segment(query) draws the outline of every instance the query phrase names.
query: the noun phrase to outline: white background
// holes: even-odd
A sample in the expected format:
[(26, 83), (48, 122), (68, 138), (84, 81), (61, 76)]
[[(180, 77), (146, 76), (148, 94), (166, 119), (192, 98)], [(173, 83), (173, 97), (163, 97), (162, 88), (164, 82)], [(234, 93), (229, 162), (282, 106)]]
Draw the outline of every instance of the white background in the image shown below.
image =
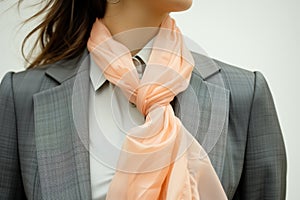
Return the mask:
[[(298, 153), (300, 148), (300, 132), (298, 132), (297, 123), (299, 119), (300, 108), (299, 104), (300, 100), (299, 88), (300, 56), (300, 0), (254, 0), (250, 1), (236, 0), (219, 1), (213, 0), (206, 1), (194, 0), (194, 4), (190, 10), (185, 12), (173, 14), (177, 22), (183, 33), (195, 41), (207, 52), (209, 56), (236, 66), (250, 70), (257, 70), (262, 72), (266, 78), (272, 92), (284, 137), (288, 156), (288, 182), (287, 199), (294, 200), (298, 199), (298, 195), (300, 175), (300, 165)], [(34, 14), (34, 8), (21, 9), (21, 17), (15, 7), (5, 11), (14, 2), (10, 1), (0, 1), (0, 80), (6, 72), (12, 70), (23, 70), (24, 63), (20, 53), (20, 43), (27, 32), (33, 27), (31, 23), (18, 31), (20, 21), (30, 14)]]

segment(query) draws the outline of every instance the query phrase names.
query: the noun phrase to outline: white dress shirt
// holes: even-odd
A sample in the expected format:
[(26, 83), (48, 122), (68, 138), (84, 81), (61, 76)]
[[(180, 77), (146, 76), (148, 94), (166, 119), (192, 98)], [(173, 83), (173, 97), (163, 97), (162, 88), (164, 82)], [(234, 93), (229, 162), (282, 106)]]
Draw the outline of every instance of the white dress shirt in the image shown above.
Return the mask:
[[(114, 151), (106, 150), (113, 146), (120, 149), (124, 140), (126, 131), (133, 127), (144, 123), (144, 117), (133, 104), (128, 101), (120, 89), (106, 79), (102, 73), (101, 69), (96, 65), (90, 53), (91, 58), (90, 67), (90, 84), (89, 113), (89, 131), (90, 169), (92, 196), (92, 200), (105, 200), (107, 191), (108, 191), (110, 183), (115, 173), (115, 170), (109, 159), (116, 160), (117, 155)], [(133, 57), (133, 61), (135, 65), (140, 78), (142, 77), (145, 66), (142, 62), (147, 63), (151, 52), (151, 48), (148, 48), (151, 43), (150, 41), (138, 54)]]

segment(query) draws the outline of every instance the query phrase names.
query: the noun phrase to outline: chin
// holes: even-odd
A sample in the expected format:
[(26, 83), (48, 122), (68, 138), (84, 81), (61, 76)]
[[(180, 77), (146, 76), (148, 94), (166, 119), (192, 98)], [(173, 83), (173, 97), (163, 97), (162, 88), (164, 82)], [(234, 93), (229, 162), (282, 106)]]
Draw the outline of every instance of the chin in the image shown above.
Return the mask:
[(177, 2), (173, 2), (172, 9), (172, 10), (169, 11), (171, 12), (178, 12), (188, 10), (192, 5), (193, 1), (191, 0), (174, 0)]
[[(151, 6), (153, 10), (154, 11), (158, 13), (165, 13), (178, 12), (187, 10), (192, 6), (193, 0), (144, 0), (147, 1), (147, 5)], [(150, 4), (149, 1), (152, 1)]]

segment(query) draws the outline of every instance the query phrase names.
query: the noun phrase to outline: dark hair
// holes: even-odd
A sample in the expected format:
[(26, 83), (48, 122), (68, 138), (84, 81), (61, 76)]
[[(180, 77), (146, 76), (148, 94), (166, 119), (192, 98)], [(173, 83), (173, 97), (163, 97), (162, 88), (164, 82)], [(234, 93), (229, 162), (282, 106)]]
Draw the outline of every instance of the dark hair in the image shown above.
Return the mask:
[[(92, 26), (96, 18), (103, 18), (105, 13), (106, 5), (106, 0), (48, 0), (43, 8), (31, 17), (25, 21), (25, 23), (40, 16), (44, 15), (42, 22), (31, 31), (25, 38), (22, 44), (22, 54), (23, 56), (29, 64), (27, 69), (37, 67), (46, 64), (50, 64), (65, 59), (71, 59), (81, 55), (86, 47), (86, 44), (89, 37)], [(24, 53), (24, 47), (29, 38), (36, 33), (38, 33), (38, 37), (33, 47), (26, 57)], [(39, 44), (41, 48), (41, 52), (31, 61), (34, 50), (38, 47)], [(22, 0), (18, 2), (22, 4)]]

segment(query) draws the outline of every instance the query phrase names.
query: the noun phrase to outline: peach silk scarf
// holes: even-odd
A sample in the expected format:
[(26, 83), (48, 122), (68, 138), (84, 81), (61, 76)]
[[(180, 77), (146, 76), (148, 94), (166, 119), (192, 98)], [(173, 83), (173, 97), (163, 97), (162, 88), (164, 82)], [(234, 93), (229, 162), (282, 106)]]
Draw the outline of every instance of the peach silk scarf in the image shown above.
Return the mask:
[(107, 80), (119, 87), (130, 102), (136, 104), (137, 108), (145, 117), (145, 123), (129, 130), (126, 135), (116, 166), (116, 172), (110, 184), (106, 199), (113, 200), (141, 200), (149, 200), (162, 199), (173, 200), (182, 199), (187, 200), (191, 199), (218, 200), (227, 199), (226, 195), (205, 150), (201, 146), (187, 130), (176, 116), (170, 103), (177, 94), (185, 90), (188, 86), (194, 64), (193, 57), (184, 45), (183, 38), (173, 19), (168, 15), (163, 21), (155, 38), (149, 60), (142, 78), (138, 79), (138, 74), (133, 62), (130, 50), (113, 38), (101, 19), (97, 19), (93, 26), (88, 43), (88, 48), (93, 58), (102, 71)]

